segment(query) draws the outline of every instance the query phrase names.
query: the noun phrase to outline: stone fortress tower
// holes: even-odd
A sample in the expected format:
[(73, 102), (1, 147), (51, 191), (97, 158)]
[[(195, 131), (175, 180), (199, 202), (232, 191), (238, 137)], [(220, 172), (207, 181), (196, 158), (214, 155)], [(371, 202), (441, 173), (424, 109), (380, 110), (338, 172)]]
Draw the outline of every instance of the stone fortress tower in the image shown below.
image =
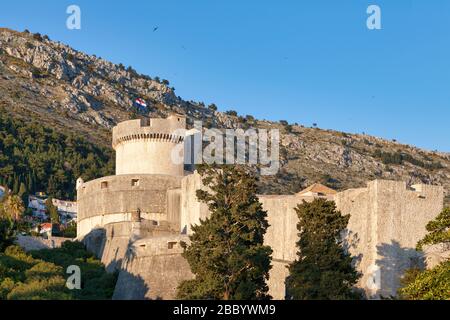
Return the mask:
[(120, 123), (113, 129), (113, 147), (116, 152), (116, 175), (135, 174), (154, 174), (176, 176), (184, 176), (184, 148), (179, 148), (182, 161), (176, 163), (166, 160), (171, 159), (173, 150), (176, 150), (176, 146), (184, 143), (184, 135), (182, 131), (186, 128), (186, 120), (184, 116), (178, 115), (172, 115), (165, 119), (149, 119), (133, 120)]
[[(165, 119), (133, 120), (120, 123), (114, 128), (112, 145), (116, 152), (116, 175), (87, 182), (77, 179), (78, 221), (77, 236), (100, 258), (110, 272), (119, 271), (119, 277), (114, 295), (114, 299), (174, 299), (178, 284), (183, 280), (193, 278), (189, 266), (181, 255), (184, 244), (189, 242), (192, 226), (209, 215), (206, 205), (197, 201), (196, 190), (202, 189), (201, 177), (195, 172), (185, 172), (183, 162), (184, 150), (192, 150), (190, 134), (196, 134), (191, 131), (185, 131), (186, 121), (184, 116), (174, 114)], [(264, 241), (273, 248), (272, 265), (269, 282), (269, 293), (276, 299), (283, 299), (285, 294), (284, 282), (288, 272), (286, 266), (296, 259), (297, 218), (294, 208), (297, 204), (317, 198), (324, 198), (335, 201), (338, 209), (344, 214), (350, 214), (348, 244), (358, 269), (363, 275), (358, 285), (370, 297), (395, 295), (402, 272), (413, 264), (416, 258), (415, 243), (426, 234), (425, 225), (441, 212), (443, 205), (443, 187), (420, 185), (409, 187), (403, 182), (376, 180), (368, 183), (367, 188), (353, 189), (338, 193), (319, 184), (314, 185), (294, 195), (260, 195), (260, 200), (268, 214), (269, 228)]]
[[(123, 122), (113, 128), (113, 147), (116, 152), (116, 175), (97, 179), (86, 183), (79, 179), (77, 183), (77, 196), (79, 208), (78, 219), (78, 237), (83, 236), (90, 232), (93, 228), (117, 222), (130, 221), (133, 214), (138, 214), (142, 218), (159, 222), (168, 220), (166, 213), (166, 192), (171, 189), (180, 188), (182, 178), (184, 174), (183, 155), (184, 131), (186, 123), (185, 117), (180, 115), (172, 115), (165, 119), (140, 119)], [(171, 161), (172, 151), (179, 149), (181, 160), (179, 164)]]

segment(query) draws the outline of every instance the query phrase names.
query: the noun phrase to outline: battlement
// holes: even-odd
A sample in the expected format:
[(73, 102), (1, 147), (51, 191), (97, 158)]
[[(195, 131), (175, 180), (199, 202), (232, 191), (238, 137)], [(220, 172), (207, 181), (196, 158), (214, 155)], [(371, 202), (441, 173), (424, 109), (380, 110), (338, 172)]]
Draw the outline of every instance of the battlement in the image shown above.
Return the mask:
[(173, 114), (166, 119), (155, 118), (149, 119), (139, 119), (131, 120), (119, 123), (116, 127), (113, 128), (113, 136), (112, 145), (115, 150), (119, 144), (130, 141), (134, 141), (142, 139), (156, 141), (162, 141), (176, 143), (182, 143), (184, 140), (184, 136), (181, 131), (186, 128), (186, 120), (185, 116)]
[(177, 176), (184, 176), (184, 139), (186, 132), (186, 118), (181, 115), (173, 114), (165, 119), (141, 119), (126, 121), (118, 124), (113, 130), (112, 146), (116, 152), (116, 175), (131, 174), (161, 174)]
[(133, 213), (139, 211), (140, 217), (145, 220), (151, 220), (160, 222), (169, 220), (166, 210), (167, 204), (167, 190), (180, 188), (181, 182), (181, 177), (165, 175), (121, 175), (105, 177), (87, 182), (79, 181), (77, 192), (78, 215), (77, 234), (79, 238), (87, 234), (93, 229), (98, 227), (102, 227), (108, 224), (127, 221), (133, 221)]

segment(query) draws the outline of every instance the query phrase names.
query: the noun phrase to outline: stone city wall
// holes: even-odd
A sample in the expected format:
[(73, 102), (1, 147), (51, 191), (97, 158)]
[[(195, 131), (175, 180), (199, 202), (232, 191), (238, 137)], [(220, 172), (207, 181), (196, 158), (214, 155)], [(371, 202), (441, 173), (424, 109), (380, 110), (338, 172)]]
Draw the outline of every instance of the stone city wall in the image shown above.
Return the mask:
[(131, 221), (131, 213), (139, 209), (141, 217), (148, 220), (164, 221), (168, 220), (166, 207), (167, 203), (167, 190), (180, 188), (181, 182), (181, 177), (176, 177), (164, 175), (122, 175), (101, 178), (88, 182), (79, 184), (77, 188), (78, 219), (77, 230), (77, 236), (81, 238), (92, 230), (110, 223), (125, 221)]
[(131, 244), (127, 255), (123, 263), (115, 290), (113, 299), (122, 300), (165, 299), (175, 299), (179, 284), (184, 280), (192, 279), (193, 275), (187, 262), (182, 256), (183, 249), (181, 243), (190, 241), (187, 236), (176, 234), (160, 236), (139, 240)]
[(350, 234), (351, 253), (358, 258), (358, 269), (363, 275), (359, 282), (359, 287), (363, 288), (368, 296), (374, 298), (396, 295), (400, 279), (406, 269), (411, 267), (420, 262), (421, 256), (415, 249), (416, 244), (426, 233), (425, 225), (441, 212), (443, 207), (443, 187), (424, 185), (418, 185), (408, 189), (405, 182), (377, 180), (368, 183), (368, 188), (345, 191), (336, 195), (335, 200), (338, 208), (344, 214), (350, 214), (349, 228)]

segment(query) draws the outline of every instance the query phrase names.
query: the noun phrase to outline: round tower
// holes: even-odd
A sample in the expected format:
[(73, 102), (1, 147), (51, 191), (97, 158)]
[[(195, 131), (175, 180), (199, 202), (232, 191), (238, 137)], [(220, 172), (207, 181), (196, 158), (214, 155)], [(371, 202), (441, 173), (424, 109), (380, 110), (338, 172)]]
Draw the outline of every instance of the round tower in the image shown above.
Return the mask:
[(118, 124), (113, 130), (113, 140), (112, 145), (116, 153), (116, 175), (133, 174), (161, 174), (175, 176), (184, 176), (184, 133), (186, 125), (186, 120), (185, 116), (174, 114), (165, 119), (141, 119), (126, 121)]

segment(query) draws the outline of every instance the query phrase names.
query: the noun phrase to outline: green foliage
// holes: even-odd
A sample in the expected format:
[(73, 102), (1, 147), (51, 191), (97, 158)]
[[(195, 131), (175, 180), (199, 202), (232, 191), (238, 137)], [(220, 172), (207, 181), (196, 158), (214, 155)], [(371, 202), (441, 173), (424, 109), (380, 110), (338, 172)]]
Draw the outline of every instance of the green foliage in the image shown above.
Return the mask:
[(194, 232), (190, 237), (191, 245), (187, 247), (183, 255), (189, 263), (192, 271), (196, 279), (184, 282), (179, 286), (178, 297), (182, 299), (195, 299), (252, 300), (269, 298), (266, 282), (270, 268), (270, 262), (271, 248), (263, 245), (263, 238), (268, 226), (266, 218), (267, 214), (263, 209), (256, 195), (256, 179), (247, 168), (236, 166), (225, 166), (219, 167), (200, 166), (199, 171), (203, 178), (203, 184), (211, 191), (197, 190), (197, 198), (208, 205), (211, 215), (198, 225), (192, 227)]
[(53, 204), (53, 200), (50, 196), (45, 202), (46, 208), (47, 208), (47, 212), (50, 217), (52, 223), (58, 224), (60, 223), (60, 219), (59, 214), (57, 210), (57, 207)]
[(432, 245), (442, 243), (450, 243), (450, 208), (445, 208), (436, 219), (432, 221), (427, 224), (426, 229), (428, 233), (424, 238), (418, 242), (417, 246), (417, 250), (422, 250), (424, 245)]
[(33, 33), (33, 37), (35, 40), (42, 41), (43, 41), (43, 39), (40, 33), (35, 33), (34, 35)]
[(14, 243), (15, 237), (15, 226), (14, 222), (10, 219), (7, 219), (0, 217), (0, 253), (2, 252), (8, 247)]
[(304, 202), (295, 208), (299, 218), (298, 229), (300, 238), (297, 243), (298, 251), (298, 258), (289, 267), (290, 275), (286, 280), (287, 298), (298, 300), (332, 300), (355, 299), (362, 298), (353, 288), (360, 276), (352, 265), (352, 258), (344, 248), (342, 235), (348, 224), (349, 216), (344, 216), (337, 210), (334, 202), (323, 199), (317, 199), (310, 203)]
[(72, 239), (76, 238), (77, 234), (77, 225), (75, 222), (71, 222), (63, 231), (62, 233), (62, 237), (68, 238), (72, 238)]
[(400, 152), (391, 153), (387, 152), (382, 152), (379, 148), (374, 152), (373, 156), (380, 159), (385, 164), (395, 164), (400, 165), (404, 163), (404, 162), (408, 162), (412, 164), (426, 169), (433, 170), (442, 169), (443, 165), (439, 162), (435, 162), (431, 161), (427, 162), (422, 161), (415, 158), (411, 155), (406, 153)]
[(20, 221), (25, 211), (24, 204), (22, 200), (18, 195), (8, 194), (4, 196), (0, 202), (0, 219), (9, 219), (15, 221)]
[(450, 300), (450, 260), (449, 260), (442, 263), (430, 270), (421, 271), (413, 270), (408, 271), (406, 278), (402, 283), (404, 285), (399, 291), (400, 298), (410, 300)]
[[(406, 271), (401, 282), (401, 287), (398, 291), (398, 294), (401, 299), (412, 300), (450, 300), (450, 260), (447, 260), (430, 270), (423, 270), (416, 268), (410, 269)], [(450, 243), (450, 208), (445, 208), (438, 216), (435, 220), (429, 222), (426, 227), (428, 232), (423, 239), (418, 242), (417, 246), (417, 250), (422, 251), (424, 246), (428, 245), (445, 244)]]
[(75, 183), (78, 177), (89, 180), (108, 175), (113, 174), (113, 159), (111, 150), (98, 147), (77, 136), (60, 133), (48, 127), (43, 126), (35, 122), (29, 122), (13, 119), (7, 113), (0, 109), (0, 179), (16, 193), (23, 192), (22, 183), (25, 188), (25, 193), (33, 193), (41, 190), (57, 198), (74, 199)]
[(209, 105), (208, 108), (209, 109), (212, 111), (217, 111), (218, 109), (218, 107), (213, 103)]
[(230, 116), (235, 116), (235, 118), (238, 114), (237, 112), (233, 110), (228, 110), (230, 111), (226, 111), (225, 113)]
[[(40, 250), (26, 253), (19, 247), (13, 246), (8, 247), (3, 254), (0, 254), (0, 299), (21, 300), (56, 300), (79, 299), (84, 300), (111, 299), (117, 278), (116, 274), (107, 274), (102, 264), (78, 242), (64, 242), (61, 248)], [(70, 290), (66, 288), (66, 275), (65, 271), (69, 265), (78, 265), (81, 271), (82, 290)]]

